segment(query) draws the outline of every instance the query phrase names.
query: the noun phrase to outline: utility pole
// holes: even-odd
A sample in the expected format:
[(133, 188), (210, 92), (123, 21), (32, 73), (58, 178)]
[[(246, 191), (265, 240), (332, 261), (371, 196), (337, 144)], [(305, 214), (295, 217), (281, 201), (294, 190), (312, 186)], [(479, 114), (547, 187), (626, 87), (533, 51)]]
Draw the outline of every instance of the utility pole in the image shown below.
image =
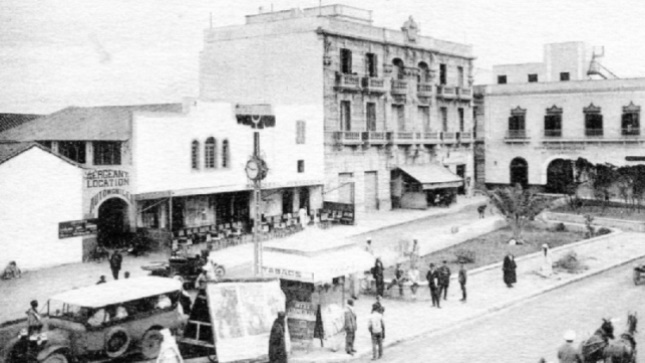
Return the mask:
[[(255, 225), (254, 232), (254, 272), (255, 276), (262, 276), (262, 258), (260, 237), (261, 219), (261, 179), (259, 178), (253, 181), (254, 185), (255, 212), (254, 225)], [(258, 159), (260, 158), (260, 135), (258, 131), (254, 131), (254, 149), (253, 156)]]

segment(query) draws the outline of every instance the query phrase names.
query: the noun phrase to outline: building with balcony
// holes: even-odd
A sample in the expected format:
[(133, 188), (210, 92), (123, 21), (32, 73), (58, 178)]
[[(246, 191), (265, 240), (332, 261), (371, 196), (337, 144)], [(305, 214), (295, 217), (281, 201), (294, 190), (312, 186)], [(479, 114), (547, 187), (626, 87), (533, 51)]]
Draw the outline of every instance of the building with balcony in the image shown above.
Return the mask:
[[(207, 29), (200, 64), (200, 97), (207, 99), (228, 99), (235, 102), (261, 101), (276, 105), (295, 104), (311, 107), (322, 116), (320, 131), (324, 133), (324, 200), (355, 204), (358, 210), (388, 209), (407, 206), (398, 202), (409, 185), (400, 175), (420, 174), (404, 171), (407, 166), (447, 167), (452, 173), (459, 173), (459, 180), (471, 180), (473, 174), (472, 71), (472, 47), (420, 35), (418, 26), (411, 16), (398, 31), (373, 26), (371, 11), (342, 5), (331, 5), (301, 10), (297, 9), (248, 15), (243, 25)], [(423, 191), (443, 188), (438, 175), (436, 184), (425, 180), (418, 183)], [(473, 183), (461, 183), (458, 192), (465, 193)]]
[[(549, 192), (563, 192), (563, 186), (573, 179), (573, 173), (570, 161), (582, 157), (594, 163), (609, 163), (619, 166), (644, 162), (645, 133), (640, 121), (641, 106), (645, 106), (645, 78), (629, 79), (590, 79), (595, 75), (592, 58), (587, 52), (589, 48), (582, 43), (546, 44), (544, 63), (540, 64), (495, 67), (495, 80), (506, 77), (506, 82), (483, 86), (483, 98), (485, 126), (485, 184), (494, 185), (521, 183)], [(530, 75), (536, 72), (538, 81)]]

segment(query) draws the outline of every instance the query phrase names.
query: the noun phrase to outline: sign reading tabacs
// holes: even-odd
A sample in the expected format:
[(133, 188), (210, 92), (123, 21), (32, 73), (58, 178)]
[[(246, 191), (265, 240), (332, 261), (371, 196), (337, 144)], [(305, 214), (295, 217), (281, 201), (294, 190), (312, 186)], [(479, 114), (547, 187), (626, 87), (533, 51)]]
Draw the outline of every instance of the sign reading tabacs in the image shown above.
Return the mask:
[(86, 219), (88, 220), (68, 221), (59, 223), (59, 239), (69, 238), (74, 237), (92, 235), (96, 235), (97, 229), (98, 219)]

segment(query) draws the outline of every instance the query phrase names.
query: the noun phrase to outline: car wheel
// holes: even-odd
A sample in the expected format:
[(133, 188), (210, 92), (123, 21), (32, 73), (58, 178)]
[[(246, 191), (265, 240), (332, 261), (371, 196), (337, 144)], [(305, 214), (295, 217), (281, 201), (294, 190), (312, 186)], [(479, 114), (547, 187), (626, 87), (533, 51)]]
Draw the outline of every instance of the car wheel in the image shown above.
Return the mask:
[(44, 363), (68, 363), (69, 361), (65, 355), (60, 353), (54, 353), (45, 358), (46, 359), (41, 362)]
[(215, 267), (214, 271), (215, 275), (217, 278), (219, 280), (223, 278), (225, 276), (226, 272), (224, 267), (220, 265), (219, 265)]
[(111, 358), (115, 358), (120, 356), (124, 354), (128, 349), (130, 344), (130, 337), (124, 329), (117, 326), (106, 334), (105, 347), (105, 351), (107, 356)]
[(156, 358), (159, 354), (163, 337), (159, 329), (149, 329), (143, 336), (141, 343), (141, 351), (144, 357), (148, 359), (152, 359)]

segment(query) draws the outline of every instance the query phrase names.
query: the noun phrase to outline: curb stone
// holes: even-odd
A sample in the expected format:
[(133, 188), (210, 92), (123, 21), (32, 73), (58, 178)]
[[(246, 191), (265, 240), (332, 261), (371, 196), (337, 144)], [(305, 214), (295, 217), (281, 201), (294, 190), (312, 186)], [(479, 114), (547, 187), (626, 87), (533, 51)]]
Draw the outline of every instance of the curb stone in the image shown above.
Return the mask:
[[(552, 286), (546, 287), (529, 294), (491, 307), (463, 320), (457, 322), (452, 325), (419, 333), (413, 336), (391, 340), (383, 343), (384, 349), (394, 347), (403, 342), (411, 341), (419, 339), (447, 333), (503, 312), (507, 309), (520, 303), (529, 301), (547, 293), (608, 271), (628, 264), (634, 261), (645, 257), (644, 253), (605, 267), (600, 268), (597, 270), (577, 275), (569, 280), (558, 283)], [(622, 234), (622, 231), (614, 231), (614, 233), (594, 238), (581, 241), (577, 243), (559, 247), (553, 250), (562, 250), (566, 247), (573, 247), (615, 236)], [(370, 357), (371, 352), (357, 353), (350, 358), (344, 358), (325, 360), (326, 362), (343, 363), (355, 362), (356, 360)], [(296, 358), (291, 361), (302, 363), (311, 363), (318, 362), (318, 360), (302, 358)], [(501, 263), (497, 263), (492, 265), (481, 267), (476, 273), (483, 272), (487, 270), (501, 265)], [(539, 254), (539, 252), (533, 254), (522, 256), (524, 260)]]

